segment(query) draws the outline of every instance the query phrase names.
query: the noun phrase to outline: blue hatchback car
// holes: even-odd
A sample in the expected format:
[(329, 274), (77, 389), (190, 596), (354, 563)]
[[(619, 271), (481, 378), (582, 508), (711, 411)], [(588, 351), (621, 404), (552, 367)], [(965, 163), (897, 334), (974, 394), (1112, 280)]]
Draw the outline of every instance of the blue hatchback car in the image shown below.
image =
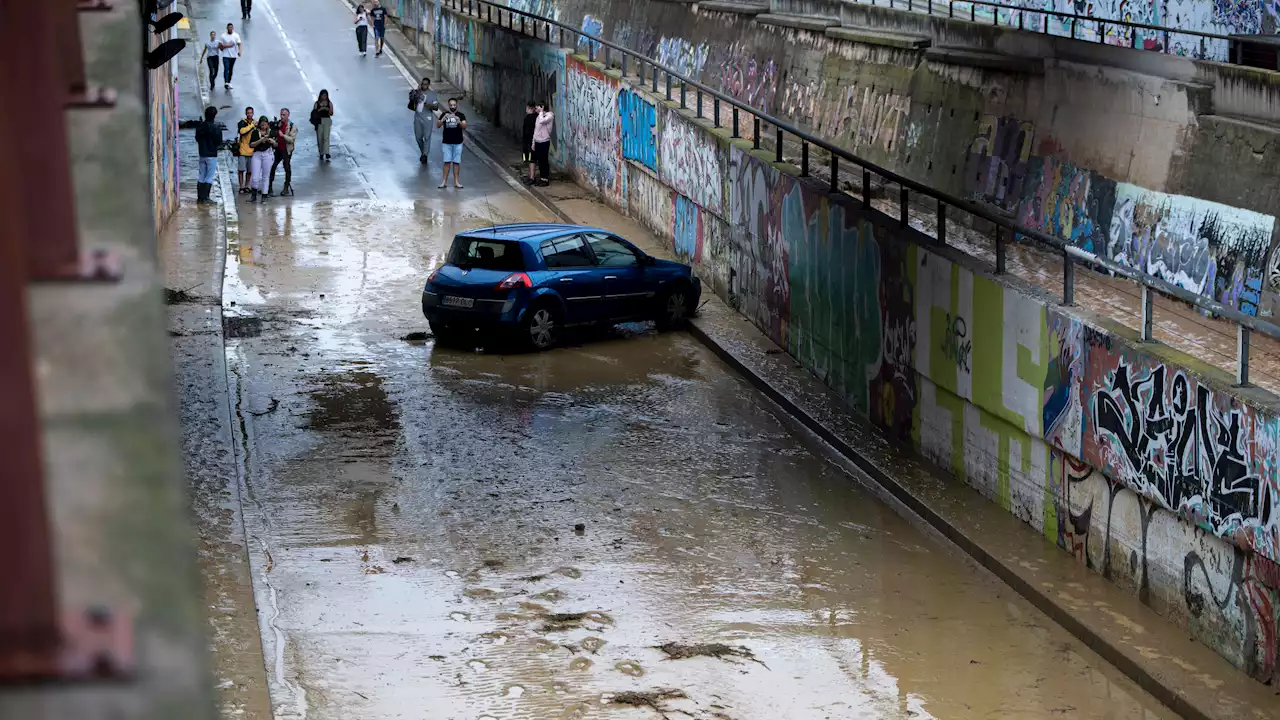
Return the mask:
[(663, 328), (679, 326), (696, 310), (702, 286), (688, 265), (652, 257), (616, 235), (600, 228), (563, 224), (509, 224), (465, 232), (456, 236), (443, 266), (430, 273), (423, 291), (422, 308), (435, 336), (443, 341), (474, 330), (506, 333), (540, 351), (554, 346), (563, 327), (654, 319)]

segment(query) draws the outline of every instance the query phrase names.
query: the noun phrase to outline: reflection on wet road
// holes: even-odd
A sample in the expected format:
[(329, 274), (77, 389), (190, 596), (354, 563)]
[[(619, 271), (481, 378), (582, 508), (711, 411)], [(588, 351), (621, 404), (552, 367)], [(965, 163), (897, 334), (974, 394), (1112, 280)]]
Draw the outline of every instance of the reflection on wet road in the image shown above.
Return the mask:
[[(331, 183), (315, 196), (242, 209), (224, 286), (235, 418), (245, 476), (245, 513), (275, 716), (312, 719), (677, 717), (710, 718), (1155, 718), (1166, 713), (1009, 591), (893, 513), (773, 414), (775, 409), (684, 333), (620, 332), (546, 354), (509, 356), (441, 349), (410, 334), (425, 330), (419, 307), (420, 286), (458, 228), (549, 217), (477, 163), (469, 165), (468, 191), (443, 196), (414, 177), (409, 115), (401, 113), (346, 127), (348, 137), (377, 137), (398, 164), (372, 175), (412, 200), (370, 201), (357, 184)], [(338, 76), (358, 58), (323, 54), (329, 34), (295, 33), (297, 52), (323, 59), (315, 73)], [(403, 87), (388, 73), (343, 86), (349, 104), (393, 96)], [(350, 21), (335, 0), (318, 0), (307, 27), (330, 21), (345, 36)], [(305, 7), (302, 0), (273, 0), (269, 5), (285, 25)], [(287, 86), (288, 77), (248, 59), (242, 72)], [(253, 40), (263, 58), (278, 52), (261, 24)]]

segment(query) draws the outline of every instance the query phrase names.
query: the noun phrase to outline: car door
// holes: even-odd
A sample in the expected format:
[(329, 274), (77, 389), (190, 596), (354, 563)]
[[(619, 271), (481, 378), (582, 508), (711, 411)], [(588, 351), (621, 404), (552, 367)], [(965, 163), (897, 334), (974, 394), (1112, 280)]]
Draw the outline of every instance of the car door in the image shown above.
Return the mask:
[(543, 241), (539, 249), (550, 275), (545, 285), (558, 293), (566, 303), (566, 324), (592, 322), (605, 316), (605, 302), (601, 277), (602, 273), (596, 265), (583, 237), (577, 233)]
[(647, 316), (652, 300), (652, 294), (646, 286), (644, 266), (640, 259), (644, 256), (636, 248), (614, 236), (599, 232), (587, 233), (585, 237), (600, 270), (603, 287), (605, 311), (610, 319), (622, 320)]

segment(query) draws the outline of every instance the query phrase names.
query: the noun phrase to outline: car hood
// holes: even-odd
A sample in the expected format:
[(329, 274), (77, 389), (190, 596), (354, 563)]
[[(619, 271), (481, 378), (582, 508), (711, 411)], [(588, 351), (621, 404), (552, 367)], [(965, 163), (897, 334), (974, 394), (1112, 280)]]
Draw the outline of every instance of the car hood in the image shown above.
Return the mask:
[(687, 265), (683, 263), (667, 260), (655, 258), (653, 267), (668, 271), (672, 271), (680, 273), (687, 273), (691, 272), (691, 268)]

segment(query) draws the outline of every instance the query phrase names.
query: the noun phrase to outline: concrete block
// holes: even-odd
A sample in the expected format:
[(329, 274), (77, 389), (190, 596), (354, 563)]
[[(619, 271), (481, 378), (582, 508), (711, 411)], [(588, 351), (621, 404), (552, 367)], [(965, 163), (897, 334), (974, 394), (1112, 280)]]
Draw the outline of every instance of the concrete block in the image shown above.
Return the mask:
[(755, 17), (756, 22), (798, 29), (808, 30), (819, 33), (825, 32), (828, 28), (838, 26), (840, 22), (834, 19), (764, 13)]
[(831, 27), (824, 32), (828, 37), (855, 42), (912, 50), (924, 49), (931, 45), (931, 39), (924, 36), (893, 33), (857, 27)]
[(963, 65), (1018, 74), (1044, 75), (1044, 59), (1038, 58), (1011, 56), (998, 53), (943, 47), (932, 47), (926, 50), (926, 59), (941, 63)]

